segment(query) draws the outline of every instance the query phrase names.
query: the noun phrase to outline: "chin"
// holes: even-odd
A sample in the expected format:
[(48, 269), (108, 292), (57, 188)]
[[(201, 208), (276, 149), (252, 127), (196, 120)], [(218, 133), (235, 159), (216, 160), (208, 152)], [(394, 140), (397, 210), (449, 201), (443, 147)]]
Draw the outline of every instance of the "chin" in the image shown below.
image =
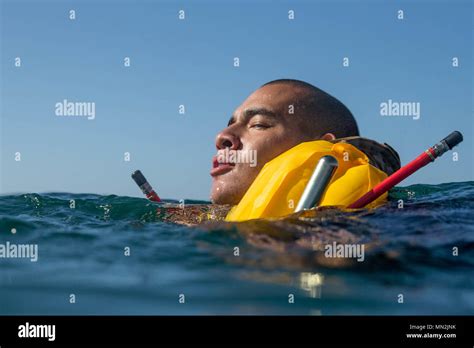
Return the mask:
[(214, 188), (211, 192), (211, 196), (210, 198), (212, 203), (214, 204), (218, 204), (222, 205), (226, 204), (231, 205), (237, 205), (240, 201), (240, 200), (243, 195), (238, 195), (233, 192), (225, 191), (218, 191)]

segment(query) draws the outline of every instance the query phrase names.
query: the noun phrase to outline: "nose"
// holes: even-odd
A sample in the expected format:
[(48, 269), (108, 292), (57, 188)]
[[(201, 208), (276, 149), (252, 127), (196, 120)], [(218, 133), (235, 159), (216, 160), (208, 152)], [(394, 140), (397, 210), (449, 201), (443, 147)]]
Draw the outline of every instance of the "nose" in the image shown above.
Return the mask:
[(231, 150), (238, 150), (241, 146), (241, 142), (238, 136), (236, 136), (233, 132), (229, 130), (229, 127), (220, 132), (216, 137), (216, 147), (218, 150), (228, 148)]

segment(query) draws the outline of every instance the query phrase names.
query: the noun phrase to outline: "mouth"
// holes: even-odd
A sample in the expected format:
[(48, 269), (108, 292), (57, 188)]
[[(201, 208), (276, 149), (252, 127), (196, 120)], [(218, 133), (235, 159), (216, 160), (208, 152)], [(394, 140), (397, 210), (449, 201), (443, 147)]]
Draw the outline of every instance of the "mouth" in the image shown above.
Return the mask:
[(216, 156), (214, 156), (212, 162), (212, 167), (213, 167), (210, 172), (210, 175), (213, 177), (219, 176), (231, 171), (235, 166), (235, 163), (221, 163), (218, 161)]

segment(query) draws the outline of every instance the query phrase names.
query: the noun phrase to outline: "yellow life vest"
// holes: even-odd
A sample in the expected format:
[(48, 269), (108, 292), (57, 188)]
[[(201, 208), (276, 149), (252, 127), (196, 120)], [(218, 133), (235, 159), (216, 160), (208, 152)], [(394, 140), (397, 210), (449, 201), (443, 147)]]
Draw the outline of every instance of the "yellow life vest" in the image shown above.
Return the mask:
[[(277, 218), (292, 214), (320, 158), (330, 154), (338, 160), (338, 167), (324, 193), (319, 206), (334, 206), (345, 207), (352, 203), (387, 177), (386, 173), (370, 164), (368, 156), (349, 143), (340, 142), (335, 144), (324, 140), (318, 140), (299, 144), (266, 163), (239, 203), (233, 207), (226, 217), (226, 221), (242, 221), (261, 218)], [(385, 194), (367, 206), (373, 207), (386, 201), (387, 194)]]

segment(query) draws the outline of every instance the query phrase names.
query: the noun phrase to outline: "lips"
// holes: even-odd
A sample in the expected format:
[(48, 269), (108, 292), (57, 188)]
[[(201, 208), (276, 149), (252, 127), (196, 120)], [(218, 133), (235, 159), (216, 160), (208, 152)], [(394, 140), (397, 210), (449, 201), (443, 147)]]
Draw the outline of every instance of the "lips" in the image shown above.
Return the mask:
[(219, 163), (216, 156), (214, 156), (213, 159), (212, 163), (213, 167), (210, 172), (210, 175), (213, 177), (219, 176), (231, 171), (235, 166), (235, 164), (233, 163)]

